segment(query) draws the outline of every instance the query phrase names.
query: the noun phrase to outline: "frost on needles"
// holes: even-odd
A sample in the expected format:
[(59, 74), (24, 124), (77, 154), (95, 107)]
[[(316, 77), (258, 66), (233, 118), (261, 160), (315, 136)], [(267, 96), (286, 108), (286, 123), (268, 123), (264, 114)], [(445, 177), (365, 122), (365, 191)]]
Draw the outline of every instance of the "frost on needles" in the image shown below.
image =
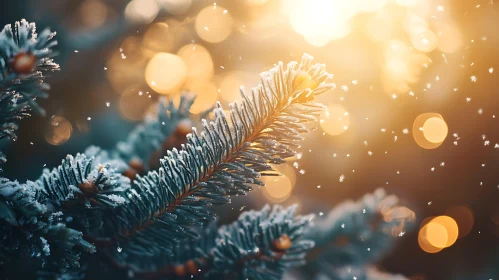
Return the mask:
[[(35, 23), (30, 23), (23, 19), (15, 23), (14, 28), (9, 24), (4, 27), (0, 34), (0, 140), (6, 138), (16, 140), (15, 132), (18, 127), (16, 122), (29, 116), (32, 110), (43, 115), (44, 111), (36, 102), (38, 98), (46, 98), (49, 87), (44, 81), (46, 73), (60, 69), (59, 65), (54, 62), (52, 58), (56, 55), (52, 49), (58, 42), (52, 39), (56, 34), (48, 29), (43, 30), (40, 34), (37, 34)], [(7, 160), (0, 152), (0, 165)]]
[[(25, 255), (62, 270), (78, 266), (81, 252), (105, 251), (118, 263), (140, 263), (138, 259), (171, 255), (179, 243), (187, 237), (197, 237), (197, 232), (193, 226), (201, 226), (216, 217), (207, 206), (228, 203), (232, 195), (244, 195), (256, 185), (264, 185), (260, 179), (261, 175), (276, 175), (269, 164), (282, 164), (287, 157), (293, 156), (302, 134), (309, 131), (304, 124), (315, 119), (324, 106), (311, 102), (315, 96), (333, 88), (333, 84), (325, 83), (328, 76), (323, 65), (311, 63), (312, 57), (305, 55), (300, 63), (292, 62), (285, 67), (281, 62), (270, 71), (262, 74), (262, 83), (247, 94), (241, 90), (242, 102), (230, 104), (230, 121), (218, 103), (214, 111), (214, 119), (210, 121), (202, 120), (203, 130), (199, 133), (194, 129), (187, 137), (187, 142), (178, 149), (174, 148), (161, 160), (159, 169), (137, 177), (133, 182), (123, 175), (122, 164), (129, 164), (130, 155), (120, 156), (119, 152), (106, 159), (97, 147), (91, 157), (80, 153), (76, 157), (68, 156), (60, 166), (51, 171), (46, 170), (39, 180), (22, 184), (3, 179), (0, 189), (0, 200), (2, 223), (2, 244), (13, 250), (5, 250), (0, 257), (11, 260), (11, 253), (23, 246)], [(160, 126), (147, 124), (135, 132), (147, 136)], [(117, 247), (122, 248), (123, 255), (118, 252)], [(56, 231), (63, 234), (52, 234)]]

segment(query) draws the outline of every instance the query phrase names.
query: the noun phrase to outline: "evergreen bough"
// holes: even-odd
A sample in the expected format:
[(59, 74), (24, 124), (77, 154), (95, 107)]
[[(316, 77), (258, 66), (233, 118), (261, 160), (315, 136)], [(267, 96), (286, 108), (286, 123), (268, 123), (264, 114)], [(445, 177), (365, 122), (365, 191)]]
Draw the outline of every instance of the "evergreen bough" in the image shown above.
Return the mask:
[[(93, 255), (108, 259), (114, 268), (130, 271), (129, 275), (147, 279), (159, 278), (254, 279), (279, 279), (292, 267), (303, 269), (323, 262), (313, 260), (305, 267), (306, 254), (317, 243), (322, 245), (336, 239), (340, 233), (354, 237), (341, 249), (322, 246), (338, 268), (351, 264), (361, 268), (392, 242), (388, 229), (394, 227), (391, 221), (376, 218), (377, 228), (369, 227), (375, 218), (383, 217), (386, 211), (394, 210), (394, 197), (386, 197), (381, 190), (352, 207), (343, 205), (312, 227), (313, 216), (296, 216), (294, 207), (265, 206), (261, 211), (245, 211), (235, 223), (218, 227), (212, 206), (229, 203), (232, 196), (246, 195), (256, 186), (264, 186), (261, 176), (278, 176), (270, 164), (283, 164), (286, 159), (295, 155), (303, 134), (310, 131), (306, 124), (315, 120), (325, 106), (313, 102), (315, 96), (334, 89), (324, 65), (312, 63), (312, 57), (304, 55), (300, 63), (292, 62), (285, 66), (280, 62), (269, 71), (261, 74), (261, 83), (248, 94), (241, 88), (241, 102), (230, 103), (228, 116), (218, 102), (213, 110), (213, 120), (200, 120), (202, 131), (190, 127), (197, 121), (188, 111), (194, 100), (190, 94), (183, 94), (178, 106), (170, 100), (160, 99), (157, 117), (148, 119), (113, 149), (106, 150), (93, 146), (74, 156), (69, 155), (53, 170), (45, 169), (38, 180), (21, 183), (0, 177), (0, 268), (7, 271), (10, 264), (31, 259), (40, 279), (84, 279), (88, 258)], [(7, 25), (0, 35), (0, 107), (1, 138), (14, 138), (15, 120), (25, 117), (31, 109), (43, 112), (35, 102), (37, 97), (46, 97), (47, 86), (43, 83), (44, 72), (59, 69), (52, 59), (53, 33), (45, 30), (37, 37), (34, 24), (23, 21), (16, 23), (16, 31)], [(359, 233), (368, 236), (375, 252), (362, 258), (357, 249), (366, 247), (365, 239), (355, 239)], [(340, 220), (356, 229), (350, 232), (342, 232), (336, 228)], [(329, 276), (337, 280), (342, 269), (336, 269)]]

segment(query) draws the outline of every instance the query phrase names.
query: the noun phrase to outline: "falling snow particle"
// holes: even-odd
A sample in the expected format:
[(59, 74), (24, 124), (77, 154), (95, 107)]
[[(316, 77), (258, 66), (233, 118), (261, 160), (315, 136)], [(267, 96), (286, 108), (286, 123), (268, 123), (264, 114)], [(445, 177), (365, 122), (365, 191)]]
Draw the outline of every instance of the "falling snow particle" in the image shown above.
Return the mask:
[(431, 169), (432, 173), (435, 169), (435, 167), (432, 167)]
[(476, 82), (477, 81), (477, 77), (473, 75), (473, 76), (470, 77), (470, 78), (472, 82)]
[(303, 169), (302, 169), (298, 172), (303, 175), (305, 174), (305, 170)]
[(120, 253), (122, 252), (122, 248), (121, 247), (117, 247), (117, 252)]
[(442, 167), (446, 166), (445, 165), (445, 162), (441, 162), (440, 165)]
[(344, 182), (345, 176), (343, 175), (342, 174), (339, 178), (339, 182)]
[(87, 120), (90, 121), (91, 119), (91, 117), (87, 117)]
[(483, 110), (481, 107), (478, 111), (478, 114), (482, 115), (483, 114)]
[(372, 152), (370, 151), (368, 151), (368, 155), (371, 156), (372, 156)]
[(402, 130), (403, 134), (408, 134), (409, 133), (409, 129), (405, 128)]
[(490, 69), (488, 70), (491, 75), (494, 71), (494, 68), (490, 67), (492, 68), (488, 68)]
[(110, 107), (110, 102), (106, 102), (106, 107)]

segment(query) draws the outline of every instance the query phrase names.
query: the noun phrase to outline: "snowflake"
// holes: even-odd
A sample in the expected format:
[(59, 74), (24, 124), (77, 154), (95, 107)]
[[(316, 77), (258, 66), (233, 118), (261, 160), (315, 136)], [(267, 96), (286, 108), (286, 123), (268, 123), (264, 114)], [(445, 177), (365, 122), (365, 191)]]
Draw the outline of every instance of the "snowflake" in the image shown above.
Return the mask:
[(491, 75), (494, 71), (494, 68), (490, 67), (492, 68), (488, 68), (490, 69), (488, 70)]
[(470, 78), (472, 82), (476, 82), (477, 81), (477, 77), (473, 75), (473, 76), (470, 77)]
[(344, 182), (345, 176), (343, 175), (342, 174), (339, 178), (339, 182)]

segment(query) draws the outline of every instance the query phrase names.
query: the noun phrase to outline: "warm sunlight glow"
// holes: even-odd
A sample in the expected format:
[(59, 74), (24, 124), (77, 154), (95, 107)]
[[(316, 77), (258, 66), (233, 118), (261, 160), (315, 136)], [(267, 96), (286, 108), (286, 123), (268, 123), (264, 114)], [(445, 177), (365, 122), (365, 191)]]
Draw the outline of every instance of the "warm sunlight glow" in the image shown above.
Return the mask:
[(63, 144), (68, 141), (71, 136), (72, 132), (72, 125), (68, 120), (61, 116), (56, 116), (51, 119), (50, 126), (45, 135), (46, 141), (52, 145), (58, 146)]
[(204, 81), (210, 80), (213, 77), (214, 69), (212, 58), (210, 54), (206, 48), (201, 45), (197, 44), (189, 44), (184, 46), (179, 50), (177, 54), (183, 59), (187, 67), (188, 83)]
[(436, 143), (440, 143), (444, 141), (448, 133), (448, 128), (446, 122), (442, 119), (444, 118), (435, 117), (431, 117), (424, 122), (423, 128), (423, 132), (424, 136), (429, 142)]
[(264, 178), (264, 181), (266, 185), (264, 188), (264, 193), (268, 199), (274, 202), (281, 202), (285, 200), (290, 196), (293, 186), (290, 180), (285, 176), (269, 176)]
[(255, 86), (260, 82), (257, 75), (248, 72), (238, 71), (233, 71), (224, 76), (220, 83), (219, 90), (220, 97), (226, 102), (230, 102), (241, 99), (240, 88), (243, 85), (245, 92), (249, 92), (251, 88)]
[(140, 24), (147, 24), (154, 20), (157, 15), (159, 11), (159, 7), (156, 0), (131, 0), (126, 7), (125, 11), (125, 15), (128, 20)]
[(339, 104), (333, 104), (327, 106), (327, 110), (322, 113), (320, 119), (320, 125), (324, 132), (330, 135), (337, 135), (341, 134), (347, 130), (350, 124), (350, 117), (348, 112), (344, 106)]
[(155, 52), (166, 52), (170, 51), (173, 45), (174, 39), (174, 35), (170, 27), (167, 23), (159, 22), (161, 23), (156, 23), (149, 26), (146, 32), (143, 37), (143, 41), (142, 44), (148, 49)]
[(167, 95), (175, 93), (183, 86), (187, 79), (188, 71), (187, 67), (183, 59), (176, 55), (168, 53), (157, 53), (149, 62), (145, 70), (145, 78), (147, 83), (152, 89), (161, 94), (165, 94)]
[(425, 113), (418, 116), (415, 120), (413, 124), (413, 137), (417, 144), (423, 148), (428, 149), (433, 149), (439, 147), (444, 141), (446, 137), (448, 132), (448, 128), (443, 118), (440, 114), (436, 113)]
[(218, 99), (218, 89), (213, 83), (209, 82), (197, 82), (199, 83), (194, 83), (190, 85), (187, 89), (195, 94), (196, 94), (196, 98), (193, 104), (190, 109), (190, 113), (197, 114), (202, 113), (211, 108), (215, 106), (216, 102)]
[(286, 8), (290, 23), (293, 29), (297, 32), (305, 36), (306, 41), (317, 46), (325, 45), (329, 41), (341, 38), (345, 36), (350, 32), (349, 27), (349, 20), (358, 10), (357, 5), (351, 2), (334, 0), (291, 0), (286, 2)]
[[(453, 245), (456, 241), (457, 240), (459, 231), (458, 226), (455, 220), (448, 216), (438, 216), (431, 221), (430, 224), (438, 224), (444, 227), (447, 234), (447, 240), (444, 247), (449, 247)], [(438, 247), (436, 244), (432, 243), (433, 245)]]
[(426, 53), (433, 51), (437, 46), (438, 40), (436, 35), (433, 31), (428, 29), (418, 33), (414, 34), (411, 41), (414, 48), (419, 51)]
[(212, 43), (216, 43), (220, 42), (224, 40), (229, 36), (232, 31), (233, 23), (233, 19), (228, 10), (220, 6), (214, 4), (214, 5), (209, 6), (200, 11), (196, 18), (195, 23), (195, 29), (199, 37), (205, 41)]

